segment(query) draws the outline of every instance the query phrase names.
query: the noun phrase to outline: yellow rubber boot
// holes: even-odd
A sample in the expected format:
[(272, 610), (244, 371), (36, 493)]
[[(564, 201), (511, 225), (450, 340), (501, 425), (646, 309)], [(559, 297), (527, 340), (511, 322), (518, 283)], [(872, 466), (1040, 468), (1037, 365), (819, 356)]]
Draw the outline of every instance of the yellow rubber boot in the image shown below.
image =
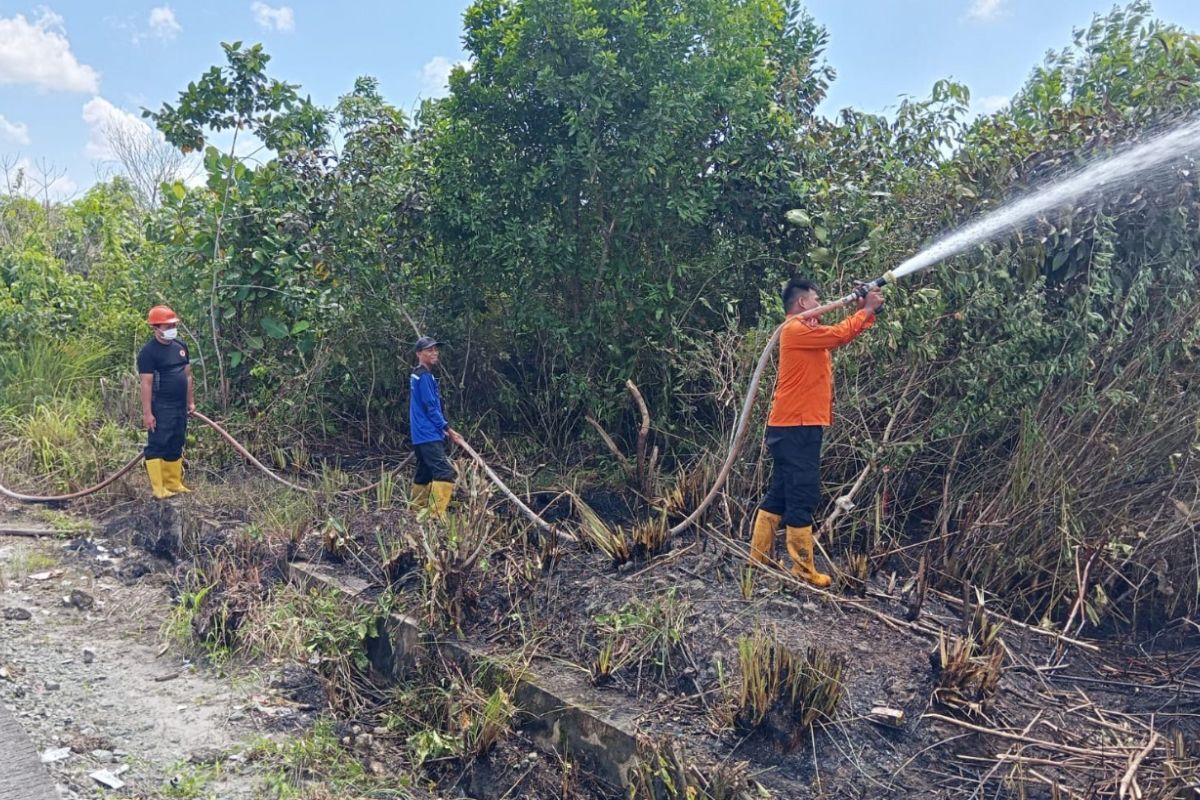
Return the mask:
[(168, 491), (165, 487), (163, 468), (164, 463), (162, 459), (146, 459), (145, 463), (151, 486), (154, 497), (161, 499), (173, 496), (173, 492)]
[(813, 547), (812, 525), (800, 527), (787, 526), (787, 548), (793, 563), (791, 574), (815, 586), (823, 588), (831, 585), (831, 579), (829, 575), (817, 571), (815, 567)]
[(435, 517), (440, 520), (444, 520), (446, 516), (447, 511), (453, 492), (454, 485), (452, 482), (440, 481), (432, 481), (430, 490), (433, 500), (433, 512)]
[(189, 493), (192, 491), (182, 483), (183, 462), (181, 458), (174, 461), (162, 461), (162, 471), (164, 488), (172, 494), (183, 493)]
[(423, 509), (428, 505), (430, 497), (430, 484), (426, 483), (422, 484), (414, 483), (410, 492), (411, 504), (418, 509)]
[(781, 521), (781, 516), (759, 509), (756, 516), (753, 531), (750, 552), (750, 562), (755, 564), (768, 565), (774, 563), (775, 535)]

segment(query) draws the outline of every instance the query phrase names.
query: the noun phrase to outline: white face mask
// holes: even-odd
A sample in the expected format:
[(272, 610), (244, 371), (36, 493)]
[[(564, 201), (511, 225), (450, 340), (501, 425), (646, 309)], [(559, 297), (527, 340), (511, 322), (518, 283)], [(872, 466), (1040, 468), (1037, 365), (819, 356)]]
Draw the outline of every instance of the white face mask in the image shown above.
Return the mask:
[(175, 340), (177, 338), (178, 332), (177, 328), (172, 328), (161, 331), (161, 334), (163, 338), (169, 341)]

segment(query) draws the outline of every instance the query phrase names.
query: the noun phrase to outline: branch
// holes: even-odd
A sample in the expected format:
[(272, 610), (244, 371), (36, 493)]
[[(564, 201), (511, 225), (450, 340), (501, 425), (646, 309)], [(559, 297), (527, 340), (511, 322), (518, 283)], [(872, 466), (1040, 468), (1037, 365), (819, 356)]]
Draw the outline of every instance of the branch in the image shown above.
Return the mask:
[(1147, 755), (1153, 750), (1160, 736), (1156, 731), (1151, 737), (1146, 747), (1133, 757), (1127, 770), (1121, 780), (1119, 786), (1119, 798), (1124, 799), (1132, 786), (1134, 798), (1142, 798), (1142, 792), (1136, 783), (1136, 773), (1138, 768)]
[(624, 469), (628, 471), (630, 466), (628, 458), (623, 454), (616, 443), (595, 418), (591, 414), (586, 414), (585, 419), (596, 431), (606, 445), (613, 454)]
[(1104, 759), (1129, 752), (1129, 747), (1118, 747), (1098, 749), (1078, 747), (1066, 744), (1041, 740), (1022, 735), (976, 725), (960, 720), (938, 714), (927, 713), (922, 716), (923, 719), (929, 719), (949, 723), (976, 732), (1039, 747), (1047, 750), (1056, 751), (1087, 757), (1094, 757)]
[(626, 385), (633, 397), (639, 409), (641, 416), (641, 425), (638, 432), (637, 453), (637, 475), (639, 486), (644, 493), (648, 492), (647, 458), (646, 445), (650, 427), (650, 417), (646, 403), (639, 389), (632, 380), (627, 380)]

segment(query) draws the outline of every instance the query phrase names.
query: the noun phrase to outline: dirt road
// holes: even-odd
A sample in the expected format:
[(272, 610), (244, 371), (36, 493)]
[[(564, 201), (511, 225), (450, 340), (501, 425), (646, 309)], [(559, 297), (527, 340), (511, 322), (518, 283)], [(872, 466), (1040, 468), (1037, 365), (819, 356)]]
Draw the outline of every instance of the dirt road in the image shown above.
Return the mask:
[(171, 612), (161, 576), (149, 575), (127, 585), (114, 572), (111, 551), (78, 555), (66, 551), (64, 540), (0, 537), (0, 702), (29, 734), (64, 798), (92, 797), (101, 786), (119, 796), (249, 798), (254, 780), (247, 772), (241, 753), (256, 735), (244, 705), (255, 687), (247, 679), (235, 684), (210, 670), (190, 663), (173, 648), (163, 649), (158, 629)]

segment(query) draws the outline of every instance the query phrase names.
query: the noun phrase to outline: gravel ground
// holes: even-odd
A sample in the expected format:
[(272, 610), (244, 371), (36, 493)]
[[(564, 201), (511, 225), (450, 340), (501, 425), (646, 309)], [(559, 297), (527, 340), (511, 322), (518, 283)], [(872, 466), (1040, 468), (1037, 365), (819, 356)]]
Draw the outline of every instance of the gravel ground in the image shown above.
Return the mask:
[[(206, 668), (192, 664), (172, 648), (163, 649), (158, 628), (171, 611), (162, 576), (150, 574), (127, 586), (112, 571), (116, 562), (91, 562), (69, 555), (61, 540), (0, 537), (0, 702), (11, 711), (41, 752), (62, 797), (216, 797), (234, 800), (253, 797), (254, 778), (240, 753), (256, 735), (251, 711), (257, 684), (244, 678), (236, 684)], [(109, 775), (125, 786), (112, 790), (101, 785)]]

